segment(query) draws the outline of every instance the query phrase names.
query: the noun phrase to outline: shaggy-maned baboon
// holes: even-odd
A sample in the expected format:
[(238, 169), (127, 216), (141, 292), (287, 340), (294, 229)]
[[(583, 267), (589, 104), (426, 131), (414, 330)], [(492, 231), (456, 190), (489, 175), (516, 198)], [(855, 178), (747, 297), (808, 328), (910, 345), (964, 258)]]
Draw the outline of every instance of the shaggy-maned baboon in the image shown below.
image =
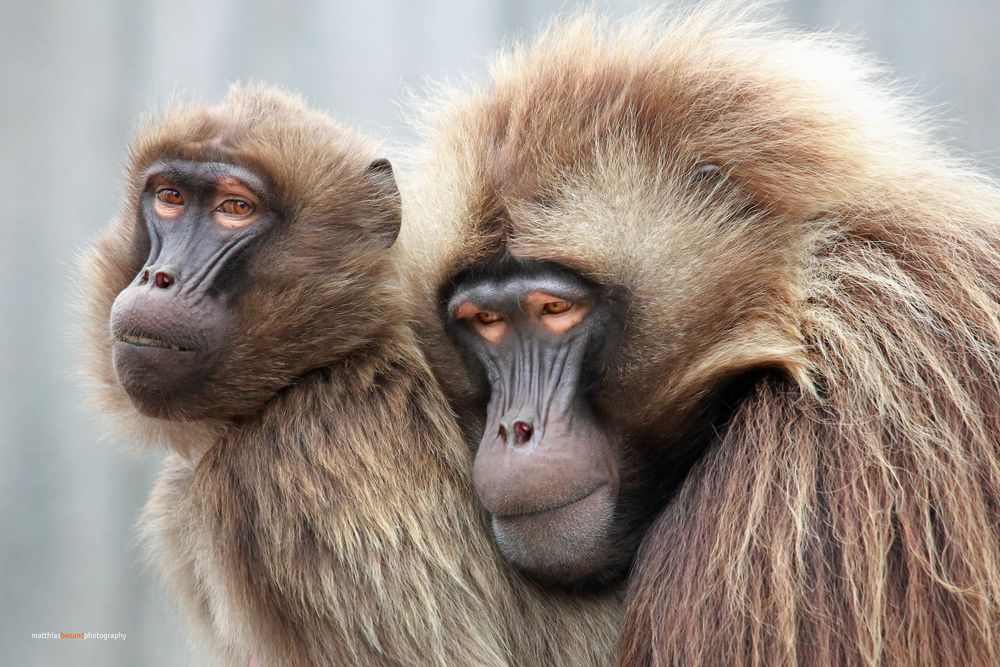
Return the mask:
[(631, 665), (853, 665), (1000, 664), (1000, 197), (996, 184), (950, 156), (870, 63), (831, 37), (796, 33), (713, 4), (667, 24), (658, 16), (610, 26), (589, 15), (555, 26), (528, 47), (516, 46), (495, 60), (489, 86), (446, 90), (426, 107), (411, 178), (403, 192), (408, 275), (428, 317), (420, 324), (430, 360), (473, 440), (480, 441), (474, 477), (502, 550), (514, 563), (542, 578), (593, 584), (624, 575), (644, 537), (630, 580), (621, 661)]
[(164, 442), (172, 451), (141, 522), (151, 550), (217, 660), (241, 665), (498, 665), (604, 664), (612, 662), (620, 599), (614, 592), (584, 600), (546, 590), (516, 575), (495, 550), (470, 482), (471, 457), (446, 402), (411, 336), (389, 249), (400, 227), (400, 203), (391, 168), (370, 143), (280, 92), (258, 87), (235, 87), (222, 107), (181, 107), (142, 129), (133, 143), (121, 213), (88, 255), (84, 266), (90, 371), (105, 411), (118, 417), (128, 438)]

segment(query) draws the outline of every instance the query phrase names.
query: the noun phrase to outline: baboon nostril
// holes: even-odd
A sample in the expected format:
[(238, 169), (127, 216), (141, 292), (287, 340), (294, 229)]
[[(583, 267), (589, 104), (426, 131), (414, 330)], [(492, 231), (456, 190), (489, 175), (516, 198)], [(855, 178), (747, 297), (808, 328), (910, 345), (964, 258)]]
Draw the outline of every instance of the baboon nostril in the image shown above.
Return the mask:
[(501, 424), (499, 427), (499, 437), (505, 442), (506, 442), (508, 435), (508, 434), (507, 430), (505, 426)]
[(520, 445), (529, 441), (533, 433), (533, 427), (527, 423), (522, 421), (518, 421), (514, 423), (515, 444)]
[(149, 278), (149, 270), (147, 269), (143, 271), (139, 284), (144, 285), (148, 282)]
[(154, 276), (156, 286), (163, 289), (169, 288), (173, 284), (174, 280), (173, 276), (165, 272), (159, 271)]

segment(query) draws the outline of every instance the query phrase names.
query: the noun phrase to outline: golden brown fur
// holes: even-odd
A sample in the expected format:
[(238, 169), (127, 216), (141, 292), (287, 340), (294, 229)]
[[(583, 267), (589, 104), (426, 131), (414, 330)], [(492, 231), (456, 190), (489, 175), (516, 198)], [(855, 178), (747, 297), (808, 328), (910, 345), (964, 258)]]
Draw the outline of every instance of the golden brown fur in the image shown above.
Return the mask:
[[(374, 147), (287, 95), (259, 87), (235, 87), (221, 108), (181, 107), (143, 128), (134, 142), (122, 211), (86, 258), (88, 370), (105, 413), (116, 417), (127, 438), (166, 444), (172, 451), (142, 518), (142, 532), (169, 585), (178, 593), (205, 649), (225, 664), (246, 665), (253, 656), (263, 665), (506, 665), (605, 664), (611, 661), (620, 599), (615, 593), (579, 599), (541, 589), (515, 575), (494, 550), (469, 481), (470, 456), (448, 406), (400, 315), (404, 309), (388, 252), (366, 238), (364, 229), (399, 203), (368, 195), (360, 175), (377, 154)], [(136, 237), (136, 209), (146, 166), (163, 156), (224, 160), (256, 170), (276, 192), (288, 225), (247, 268), (250, 285), (241, 304), (245, 326), (235, 336), (236, 360), (214, 386), (217, 419), (189, 422), (149, 419), (137, 413), (112, 373), (108, 316), (113, 299), (142, 266), (145, 256)]]
[[(589, 15), (555, 25), (529, 46), (515, 46), (494, 60), (491, 85), (463, 90), (444, 87), (424, 110), (423, 138), (404, 197), (406, 220), (401, 238), (415, 295), (433, 312), (440, 288), (465, 267), (501, 253), (558, 262), (604, 285), (618, 286), (631, 297), (625, 339), (602, 400), (628, 434), (659, 434), (665, 456), (701, 404), (736, 376), (754, 384), (649, 532), (631, 579), (621, 643), (623, 665), (792, 665), (985, 665), (1000, 662), (1000, 189), (934, 143), (927, 124), (886, 84), (879, 69), (834, 38), (786, 31), (747, 12), (709, 5), (668, 23), (658, 16), (611, 26)], [(421, 322), (429, 359), (472, 432), (478, 419), (453, 348), (434, 318)], [(718, 164), (727, 180), (712, 189), (690, 182), (695, 167)]]

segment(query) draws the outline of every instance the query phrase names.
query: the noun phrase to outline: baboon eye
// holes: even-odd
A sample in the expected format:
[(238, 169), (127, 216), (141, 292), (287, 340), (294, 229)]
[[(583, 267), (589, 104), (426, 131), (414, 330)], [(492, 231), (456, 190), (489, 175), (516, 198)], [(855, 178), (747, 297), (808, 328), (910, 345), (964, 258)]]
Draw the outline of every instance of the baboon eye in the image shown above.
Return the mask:
[(568, 311), (573, 307), (573, 303), (561, 300), (545, 303), (543, 306), (543, 314), (560, 314)]
[(482, 324), (492, 324), (502, 320), (501, 316), (497, 313), (488, 311), (480, 311), (475, 316), (477, 321)]
[(184, 206), (184, 201), (183, 197), (179, 191), (173, 188), (165, 188), (167, 187), (156, 190), (156, 196), (157, 200), (169, 206)]
[(254, 206), (242, 199), (231, 198), (224, 201), (217, 207), (216, 211), (234, 216), (245, 216), (251, 214), (254, 210)]

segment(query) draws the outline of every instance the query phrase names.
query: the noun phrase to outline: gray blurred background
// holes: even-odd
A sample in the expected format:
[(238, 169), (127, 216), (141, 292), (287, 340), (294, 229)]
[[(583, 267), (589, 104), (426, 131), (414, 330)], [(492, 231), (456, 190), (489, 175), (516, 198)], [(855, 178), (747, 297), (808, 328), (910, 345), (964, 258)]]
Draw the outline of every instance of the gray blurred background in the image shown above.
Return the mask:
[[(159, 464), (160, 454), (139, 457), (101, 435), (101, 421), (88, 414), (72, 372), (76, 352), (71, 313), (75, 275), (74, 254), (111, 218), (120, 194), (119, 178), (130, 128), (137, 117), (178, 94), (218, 103), (231, 80), (256, 79), (288, 87), (352, 125), (395, 142), (410, 139), (398, 102), (407, 87), (419, 90), (426, 79), (485, 74), (485, 57), (510, 34), (527, 35), (554, 13), (575, 4), (549, 0), (382, 1), (358, 2), (309, 0), (267, 1), (37, 0), (31, 3), (2, 0), (0, 4), (0, 427), (0, 665), (202, 665), (185, 646), (181, 623), (135, 547), (133, 526)], [(795, 26), (845, 31), (860, 37), (866, 49), (891, 65), (910, 90), (945, 119), (942, 135), (1000, 175), (1000, 83), (998, 79), (1000, 0), (908, 1), (796, 0), (778, 7)], [(31, 632), (125, 632), (126, 641), (32, 640)], [(650, 4), (631, 0), (596, 4), (619, 16)]]

